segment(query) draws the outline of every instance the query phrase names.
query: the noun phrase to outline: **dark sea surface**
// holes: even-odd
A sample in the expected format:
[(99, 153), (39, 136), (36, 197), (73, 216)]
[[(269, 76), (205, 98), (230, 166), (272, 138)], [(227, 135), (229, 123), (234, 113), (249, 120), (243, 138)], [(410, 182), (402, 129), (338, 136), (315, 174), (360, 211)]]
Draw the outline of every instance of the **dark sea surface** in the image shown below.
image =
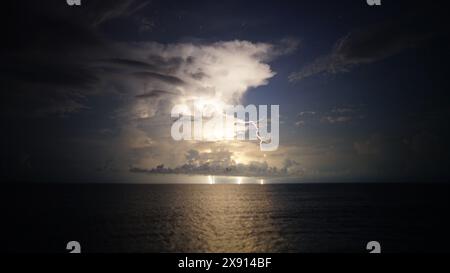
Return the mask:
[(326, 184), (262, 185), (195, 185), (107, 184), (27, 184), (23, 185), (4, 185), (1, 192), (2, 218), (1, 223), (2, 251), (27, 252), (65, 252), (66, 243), (73, 240), (81, 242), (83, 252), (292, 252), (366, 252), (366, 244), (370, 241), (380, 241), (383, 252), (448, 252), (450, 240), (449, 205), (450, 187), (441, 184)]

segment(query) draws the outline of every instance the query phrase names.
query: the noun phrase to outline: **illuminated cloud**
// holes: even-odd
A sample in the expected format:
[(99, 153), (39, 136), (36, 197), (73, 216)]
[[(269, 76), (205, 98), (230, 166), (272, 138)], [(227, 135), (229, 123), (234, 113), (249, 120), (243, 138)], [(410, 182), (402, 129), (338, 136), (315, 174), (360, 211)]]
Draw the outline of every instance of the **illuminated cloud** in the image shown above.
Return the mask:
[(166, 90), (179, 96), (172, 96), (171, 100), (178, 103), (201, 98), (215, 99), (227, 103), (238, 103), (246, 91), (252, 88), (267, 84), (268, 79), (275, 75), (267, 63), (272, 53), (273, 46), (265, 43), (253, 43), (246, 41), (226, 41), (207, 44), (201, 44), (185, 43), (175, 44), (143, 43), (137, 44), (132, 47), (124, 46), (127, 52), (133, 52), (131, 58), (126, 64), (135, 63), (132, 74), (141, 85), (137, 91), (144, 94), (152, 90)]
[[(133, 44), (118, 44), (117, 47), (123, 55), (116, 58), (102, 60), (96, 64), (103, 71), (108, 71), (110, 79), (120, 79), (116, 85), (121, 87), (119, 92), (122, 97), (122, 106), (116, 112), (115, 118), (121, 127), (120, 136), (122, 145), (129, 148), (129, 164), (142, 169), (150, 169), (162, 164), (175, 168), (189, 163), (183, 154), (202, 145), (202, 150), (212, 149), (217, 151), (213, 154), (202, 153), (202, 156), (216, 156), (214, 162), (226, 161), (230, 155), (216, 152), (225, 149), (245, 163), (265, 161), (262, 153), (252, 156), (243, 156), (238, 154), (258, 150), (258, 142), (202, 141), (194, 142), (184, 141), (176, 142), (170, 138), (170, 129), (173, 121), (170, 117), (170, 111), (174, 105), (210, 101), (221, 104), (240, 104), (245, 93), (252, 88), (268, 84), (268, 80), (275, 75), (268, 63), (279, 55), (291, 53), (293, 44), (285, 42), (276, 45), (238, 40), (209, 43), (190, 43), (162, 44), (153, 42)], [(231, 162), (221, 163), (232, 166)], [(287, 48), (282, 50), (285, 44)]]

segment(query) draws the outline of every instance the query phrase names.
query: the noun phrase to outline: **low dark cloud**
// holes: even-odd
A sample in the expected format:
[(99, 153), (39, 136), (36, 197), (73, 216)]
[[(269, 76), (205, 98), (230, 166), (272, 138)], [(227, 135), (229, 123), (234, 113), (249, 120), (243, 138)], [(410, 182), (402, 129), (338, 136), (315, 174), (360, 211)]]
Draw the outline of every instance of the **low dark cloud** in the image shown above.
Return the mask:
[(5, 40), (0, 46), (0, 57), (3, 61), (0, 67), (0, 77), (5, 84), (5, 91), (2, 102), (4, 113), (11, 117), (23, 116), (32, 117), (43, 117), (49, 115), (64, 115), (88, 108), (89, 97), (103, 94), (116, 90), (122, 90), (133, 95), (139, 92), (154, 96), (163, 93), (147, 91), (147, 82), (161, 82), (161, 84), (155, 84), (152, 88), (172, 88), (184, 84), (183, 80), (170, 74), (183, 62), (177, 60), (153, 57), (150, 49), (147, 53), (150, 58), (140, 55), (136, 58), (133, 51), (128, 44), (120, 44), (105, 37), (100, 25), (116, 18), (133, 15), (147, 5), (148, 1), (88, 1), (78, 8), (69, 7), (64, 1), (51, 1), (40, 3), (25, 0), (24, 5), (8, 3), (8, 12), (2, 18), (2, 25), (5, 32)]
[(38, 4), (34, 1), (25, 1), (24, 5), (11, 3), (7, 14), (2, 17), (2, 24), (6, 30), (4, 42), (0, 47), (0, 55), (3, 61), (0, 71), (0, 77), (6, 85), (3, 103), (7, 105), (4, 109), (8, 116), (40, 116), (53, 113), (60, 114), (71, 113), (84, 108), (83, 99), (87, 96), (96, 92), (94, 87), (101, 82), (101, 76), (93, 70), (88, 61), (92, 55), (99, 57), (111, 51), (98, 33), (87, 23), (71, 15), (65, 1), (51, 1)]
[(136, 60), (127, 59), (115, 58), (111, 58), (113, 59), (105, 60), (105, 64), (106, 63), (118, 66), (122, 66), (128, 68), (135, 69), (154, 70), (158, 69), (158, 66), (150, 63)]
[(153, 90), (142, 94), (136, 95), (136, 98), (141, 99), (148, 99), (157, 98), (168, 95), (171, 96), (178, 95), (177, 93), (163, 90)]
[(0, 68), (0, 70), (4, 76), (13, 81), (19, 81), (22, 83), (37, 84), (58, 86), (63, 87), (86, 88), (98, 82), (99, 80), (95, 73), (87, 67), (85, 67), (81, 64), (71, 63), (61, 63), (57, 61), (54, 62), (49, 60), (45, 63), (34, 63), (25, 61), (23, 62), (10, 64), (8, 68)]
[(145, 80), (158, 80), (163, 82), (166, 83), (174, 85), (181, 85), (185, 84), (183, 80), (177, 77), (159, 73), (146, 71), (142, 71), (133, 73), (131, 75), (138, 79)]
[(233, 153), (227, 150), (220, 150), (202, 153), (196, 150), (190, 150), (185, 154), (186, 164), (172, 168), (162, 164), (154, 168), (147, 169), (138, 167), (131, 167), (129, 171), (134, 173), (157, 174), (178, 174), (201, 175), (210, 175), (241, 176), (245, 177), (249, 176), (256, 177), (286, 177), (290, 176), (295, 177), (299, 177), (303, 176), (305, 171), (297, 161), (289, 159), (285, 160), (282, 167), (269, 166), (267, 162), (253, 161), (246, 164), (236, 162), (233, 158)]

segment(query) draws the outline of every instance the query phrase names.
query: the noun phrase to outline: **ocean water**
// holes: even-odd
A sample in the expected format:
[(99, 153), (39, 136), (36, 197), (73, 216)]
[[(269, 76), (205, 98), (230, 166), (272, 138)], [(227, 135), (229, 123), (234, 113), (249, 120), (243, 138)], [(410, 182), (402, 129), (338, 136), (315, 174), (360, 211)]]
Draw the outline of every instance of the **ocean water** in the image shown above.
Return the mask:
[(32, 184), (3, 186), (1, 205), (3, 217), (1, 223), (2, 251), (25, 252), (66, 252), (67, 241), (79, 241), (83, 252), (129, 252), (133, 253), (152, 252), (265, 252), (278, 253), (293, 252), (310, 253), (339, 252), (364, 253), (367, 242), (376, 240), (381, 243), (383, 252), (448, 252), (449, 234), (449, 186), (429, 184), (273, 184), (265, 185), (251, 184), (185, 185), (118, 184)]

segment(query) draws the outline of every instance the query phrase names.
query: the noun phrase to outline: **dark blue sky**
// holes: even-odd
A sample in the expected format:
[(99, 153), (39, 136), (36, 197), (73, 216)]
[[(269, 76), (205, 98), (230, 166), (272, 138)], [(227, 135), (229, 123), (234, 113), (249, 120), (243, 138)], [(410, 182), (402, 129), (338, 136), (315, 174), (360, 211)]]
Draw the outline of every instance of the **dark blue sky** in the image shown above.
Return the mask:
[[(420, 181), (434, 179), (444, 182), (448, 177), (449, 147), (448, 140), (449, 98), (448, 93), (449, 34), (446, 28), (446, 12), (438, 2), (383, 1), (381, 7), (370, 6), (364, 1), (121, 1), (83, 1), (81, 7), (68, 7), (65, 2), (56, 0), (38, 4), (31, 1), (9, 5), (3, 26), (9, 26), (1, 52), (4, 59), (1, 75), (6, 87), (3, 92), (3, 119), (7, 128), (2, 137), (5, 151), (2, 156), (3, 176), (15, 180), (49, 180), (92, 181), (117, 177), (128, 179), (131, 169), (150, 170), (161, 164), (175, 169), (184, 164), (195, 164), (189, 171), (195, 174), (198, 166), (235, 167), (240, 164), (246, 168), (263, 163), (287, 171), (304, 181)], [(268, 154), (257, 153), (247, 144), (202, 143), (174, 145), (165, 135), (171, 126), (166, 124), (168, 107), (177, 100), (199, 92), (199, 85), (234, 93), (233, 86), (214, 86), (220, 77), (211, 71), (226, 63), (229, 50), (234, 51), (250, 69), (249, 80), (259, 82), (238, 92), (244, 104), (280, 104), (281, 123), (279, 151)], [(204, 75), (192, 84), (185, 74), (195, 68)], [(174, 90), (183, 90), (180, 98), (170, 97)], [(235, 67), (220, 67), (225, 73), (232, 74)], [(137, 77), (144, 72), (151, 76), (145, 79)], [(145, 100), (136, 99), (149, 91)], [(259, 175), (264, 176), (269, 171), (262, 169)], [(194, 150), (196, 159), (189, 158)]]

